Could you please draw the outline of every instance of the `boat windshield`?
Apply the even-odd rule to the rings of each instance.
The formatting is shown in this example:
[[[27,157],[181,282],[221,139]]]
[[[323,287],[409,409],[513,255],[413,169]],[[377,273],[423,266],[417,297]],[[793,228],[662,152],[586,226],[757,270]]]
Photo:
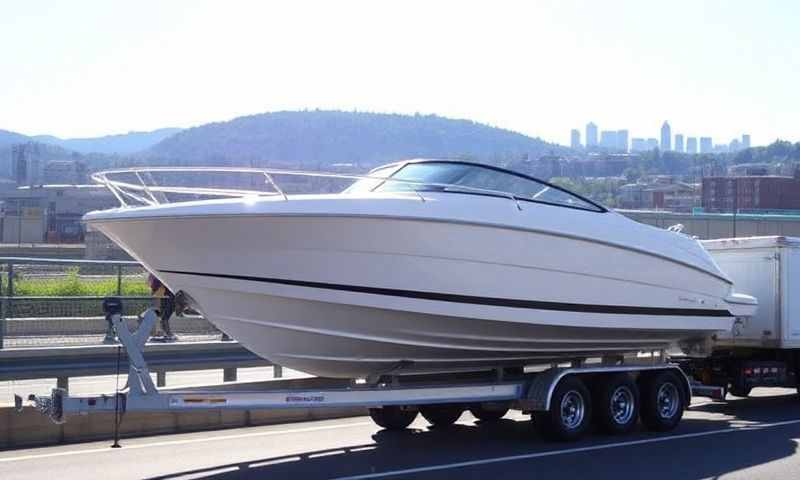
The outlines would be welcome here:
[[[362,180],[370,184],[357,185],[356,191],[390,192],[405,191],[432,191],[462,193],[491,194],[491,192],[483,192],[467,189],[479,189],[506,193],[512,195],[517,199],[582,209],[600,212],[604,211],[601,207],[570,192],[523,175],[501,169],[475,164],[444,161],[440,162],[430,162],[408,163],[398,169],[397,165],[372,171],[369,176],[396,179],[416,183],[407,183],[394,181]],[[459,185],[467,188],[457,189]]]

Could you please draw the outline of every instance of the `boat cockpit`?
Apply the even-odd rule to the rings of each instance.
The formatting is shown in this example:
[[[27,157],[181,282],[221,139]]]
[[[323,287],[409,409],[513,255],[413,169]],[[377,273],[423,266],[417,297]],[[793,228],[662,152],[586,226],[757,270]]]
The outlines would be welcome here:
[[[437,160],[413,160],[415,161],[400,162],[376,168],[368,174],[370,178],[360,179],[344,191],[344,193],[388,192],[414,191],[421,192],[441,192],[512,197],[516,200],[521,200],[605,213],[605,208],[563,188],[528,176],[498,167],[459,161]]]

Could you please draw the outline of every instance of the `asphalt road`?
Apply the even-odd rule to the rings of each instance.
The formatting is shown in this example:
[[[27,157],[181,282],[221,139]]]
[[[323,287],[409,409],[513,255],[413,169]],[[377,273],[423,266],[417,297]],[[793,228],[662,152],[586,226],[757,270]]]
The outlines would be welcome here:
[[[6,480],[35,478],[82,479],[156,479],[199,478],[221,480],[246,478],[273,479],[360,478],[423,479],[468,478],[577,478],[608,479],[633,478],[664,479],[743,478],[800,479],[800,399],[789,390],[757,390],[754,398],[733,400],[725,404],[696,401],[677,430],[663,435],[643,431],[620,437],[593,434],[580,442],[563,444],[544,442],[526,416],[514,412],[496,424],[478,424],[466,413],[456,426],[446,429],[431,429],[419,418],[410,431],[398,433],[381,431],[366,417],[123,440],[123,449],[110,449],[107,442],[0,452],[0,478]]]

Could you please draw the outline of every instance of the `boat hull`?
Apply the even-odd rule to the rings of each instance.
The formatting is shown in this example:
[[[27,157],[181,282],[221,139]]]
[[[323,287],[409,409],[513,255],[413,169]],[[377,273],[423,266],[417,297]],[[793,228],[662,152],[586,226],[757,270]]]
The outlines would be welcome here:
[[[571,327],[551,324],[556,322],[566,325],[591,323],[595,315],[571,312],[531,311],[528,316],[542,321],[500,321],[460,316],[449,316],[299,299],[260,293],[245,293],[214,287],[209,281],[204,288],[189,279],[181,281],[175,275],[174,280],[184,284],[192,284],[191,291],[204,301],[203,311],[213,322],[256,354],[284,366],[320,376],[354,378],[380,374],[397,374],[547,363],[561,359],[666,348],[677,340],[703,336],[696,330]],[[617,323],[637,324],[636,316],[617,317]]]
[[[208,319],[258,355],[285,366],[323,376],[355,378],[379,374],[542,363],[558,359],[659,348],[730,327],[732,319],[723,300],[730,292],[729,282],[687,264],[621,246],[555,233],[544,227],[534,230],[424,218],[391,218],[360,214],[272,214],[90,219],[90,224],[110,237],[160,277],[174,291],[183,290],[191,296]]]

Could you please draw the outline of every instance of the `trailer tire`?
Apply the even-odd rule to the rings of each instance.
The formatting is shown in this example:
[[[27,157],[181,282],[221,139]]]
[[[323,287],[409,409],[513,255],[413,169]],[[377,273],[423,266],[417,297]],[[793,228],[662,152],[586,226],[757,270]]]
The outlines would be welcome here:
[[[641,379],[640,387],[641,405],[640,414],[643,424],[649,429],[655,431],[668,431],[674,429],[679,423],[682,417],[686,401],[682,383],[674,372],[667,371],[645,376]]]
[[[488,408],[483,404],[473,406],[469,409],[470,413],[476,418],[482,422],[495,422],[499,420],[507,414],[510,409],[506,406]]]
[[[534,413],[534,422],[544,436],[550,439],[560,441],[573,441],[579,439],[587,430],[591,422],[591,398],[589,390],[581,379],[571,374],[561,380],[553,392],[550,402],[550,406],[548,411]]]
[[[415,419],[417,415],[417,411],[403,408],[399,406],[386,406],[379,408],[369,408],[369,415],[376,424],[384,429],[393,431],[406,429]]]
[[[420,413],[433,427],[444,428],[452,425],[460,418],[464,411],[463,407],[457,405],[439,404],[434,404],[430,405],[424,405],[420,406]]]
[[[629,432],[634,429],[638,420],[640,407],[640,394],[636,382],[627,374],[614,374],[607,376],[599,377],[592,392],[595,403],[594,414],[597,424],[602,431],[611,434],[621,434]]]

